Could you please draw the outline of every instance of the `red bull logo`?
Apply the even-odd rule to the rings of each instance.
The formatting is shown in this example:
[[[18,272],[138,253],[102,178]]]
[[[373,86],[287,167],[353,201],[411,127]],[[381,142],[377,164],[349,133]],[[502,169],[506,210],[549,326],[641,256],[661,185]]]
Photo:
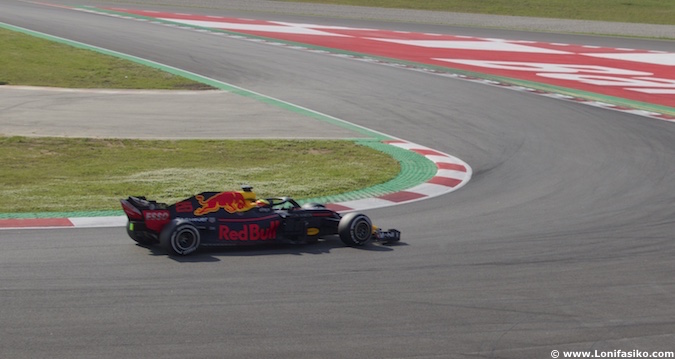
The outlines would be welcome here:
[[[248,210],[251,208],[248,202],[242,193],[238,192],[220,192],[206,199],[205,200],[203,195],[196,195],[195,197],[201,207],[194,210],[193,214],[199,216],[219,211],[221,209],[223,209],[229,213],[243,212]]]
[[[219,230],[219,240],[232,241],[258,241],[273,240],[277,238],[277,231],[280,225],[280,221],[271,221],[268,227],[257,224],[245,224],[241,230],[234,230],[226,225],[220,225]]]

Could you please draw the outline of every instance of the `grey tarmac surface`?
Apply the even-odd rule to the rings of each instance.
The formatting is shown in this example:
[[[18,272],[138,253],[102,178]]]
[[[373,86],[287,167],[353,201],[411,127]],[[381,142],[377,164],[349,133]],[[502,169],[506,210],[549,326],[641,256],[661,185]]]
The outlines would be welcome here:
[[[311,119],[306,116],[242,96],[221,91],[180,91],[78,90],[0,86],[0,134],[27,136],[113,137],[126,138],[283,138],[355,138],[363,136],[356,132]],[[249,12],[245,15],[279,16],[279,14],[407,22],[414,24],[429,24],[478,27],[469,31],[474,33],[484,27],[493,27],[516,30],[656,37],[674,37],[675,26],[534,18],[445,12],[422,11],[259,0],[202,0],[197,2],[181,0],[139,0],[131,2],[120,0],[82,2],[90,5],[140,6],[161,9],[171,6],[182,6],[196,11],[212,9]],[[68,1],[56,0],[49,3],[73,4]]]
[[[79,13],[22,2],[2,2],[0,20],[156,60],[338,117],[460,157],[474,168],[473,179],[459,191],[433,199],[367,212],[377,225],[402,229],[402,245],[347,248],[333,238],[313,246],[207,250],[185,258],[169,258],[161,251],[135,246],[121,228],[7,231],[0,232],[0,353],[7,358],[436,358],[550,358],[552,351],[673,351],[675,320],[675,240],[675,127],[670,123],[431,75],[219,37],[157,25]],[[437,31],[495,37],[508,36],[575,43],[673,50],[674,42],[532,33],[421,24],[295,16],[255,11],[213,9],[191,1],[189,7],[158,7],[172,11],[316,21],[405,30]],[[125,3],[137,7],[154,7],[148,1]]]
[[[0,86],[0,134],[7,136],[54,136],[116,138],[171,139],[290,138],[315,138],[329,139],[362,137],[358,133],[314,119],[302,114],[239,95],[220,90],[200,91],[91,90],[79,90]]]

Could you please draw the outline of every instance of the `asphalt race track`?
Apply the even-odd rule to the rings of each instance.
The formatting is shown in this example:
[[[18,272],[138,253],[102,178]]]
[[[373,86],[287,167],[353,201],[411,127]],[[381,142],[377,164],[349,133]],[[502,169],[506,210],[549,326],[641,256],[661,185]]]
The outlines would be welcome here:
[[[145,23],[11,0],[0,5],[0,21],[157,61],[246,88],[457,156],[472,165],[473,179],[459,191],[433,199],[368,212],[378,226],[400,228],[405,243],[389,247],[345,248],[337,239],[312,246],[207,251],[185,258],[171,258],[133,244],[121,228],[0,231],[0,357],[14,358],[551,358],[551,351],[675,351],[675,124],[449,78]],[[244,17],[348,24],[357,26],[495,36],[675,51],[674,42],[593,36],[563,35],[362,20],[307,18],[272,13],[165,7],[169,10]]]

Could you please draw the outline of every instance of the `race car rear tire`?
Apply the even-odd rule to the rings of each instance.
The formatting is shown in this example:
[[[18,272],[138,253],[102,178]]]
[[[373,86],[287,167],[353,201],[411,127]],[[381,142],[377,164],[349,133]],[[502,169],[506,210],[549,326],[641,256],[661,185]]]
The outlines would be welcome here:
[[[338,225],[338,234],[343,243],[349,246],[362,246],[369,242],[372,236],[372,224],[370,220],[366,215],[358,213],[350,213],[342,217]]]
[[[162,231],[160,235],[160,245],[171,255],[180,255],[184,256],[192,253],[197,250],[200,244],[200,233],[198,229],[189,222],[183,221],[171,221]]]

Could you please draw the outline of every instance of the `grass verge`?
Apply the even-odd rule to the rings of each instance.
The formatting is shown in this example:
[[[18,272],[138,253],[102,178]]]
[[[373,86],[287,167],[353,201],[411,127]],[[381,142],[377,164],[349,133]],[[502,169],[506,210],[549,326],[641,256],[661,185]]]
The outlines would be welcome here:
[[[640,23],[675,25],[675,1],[653,0],[596,0],[592,1],[580,0],[525,0],[521,1],[507,0],[427,0],[423,1],[415,0],[279,0],[284,1],[380,7],[474,13],[520,16],[605,21]]]
[[[1,51],[0,62],[0,85],[15,85],[75,88],[151,89],[188,89],[193,90],[214,89],[207,85],[162,71],[128,61],[86,50],[42,39],[0,28],[0,47]]]
[[[144,195],[157,200],[171,202],[185,198],[199,192],[240,188],[240,184],[251,184],[260,197],[286,195],[298,198],[309,198],[343,193],[386,182],[397,175],[400,168],[395,159],[383,153],[350,141],[282,140],[231,140],[227,141],[199,140],[159,141],[145,140],[0,137],[0,184],[0,213],[40,212],[120,209],[118,199],[131,195]]]

